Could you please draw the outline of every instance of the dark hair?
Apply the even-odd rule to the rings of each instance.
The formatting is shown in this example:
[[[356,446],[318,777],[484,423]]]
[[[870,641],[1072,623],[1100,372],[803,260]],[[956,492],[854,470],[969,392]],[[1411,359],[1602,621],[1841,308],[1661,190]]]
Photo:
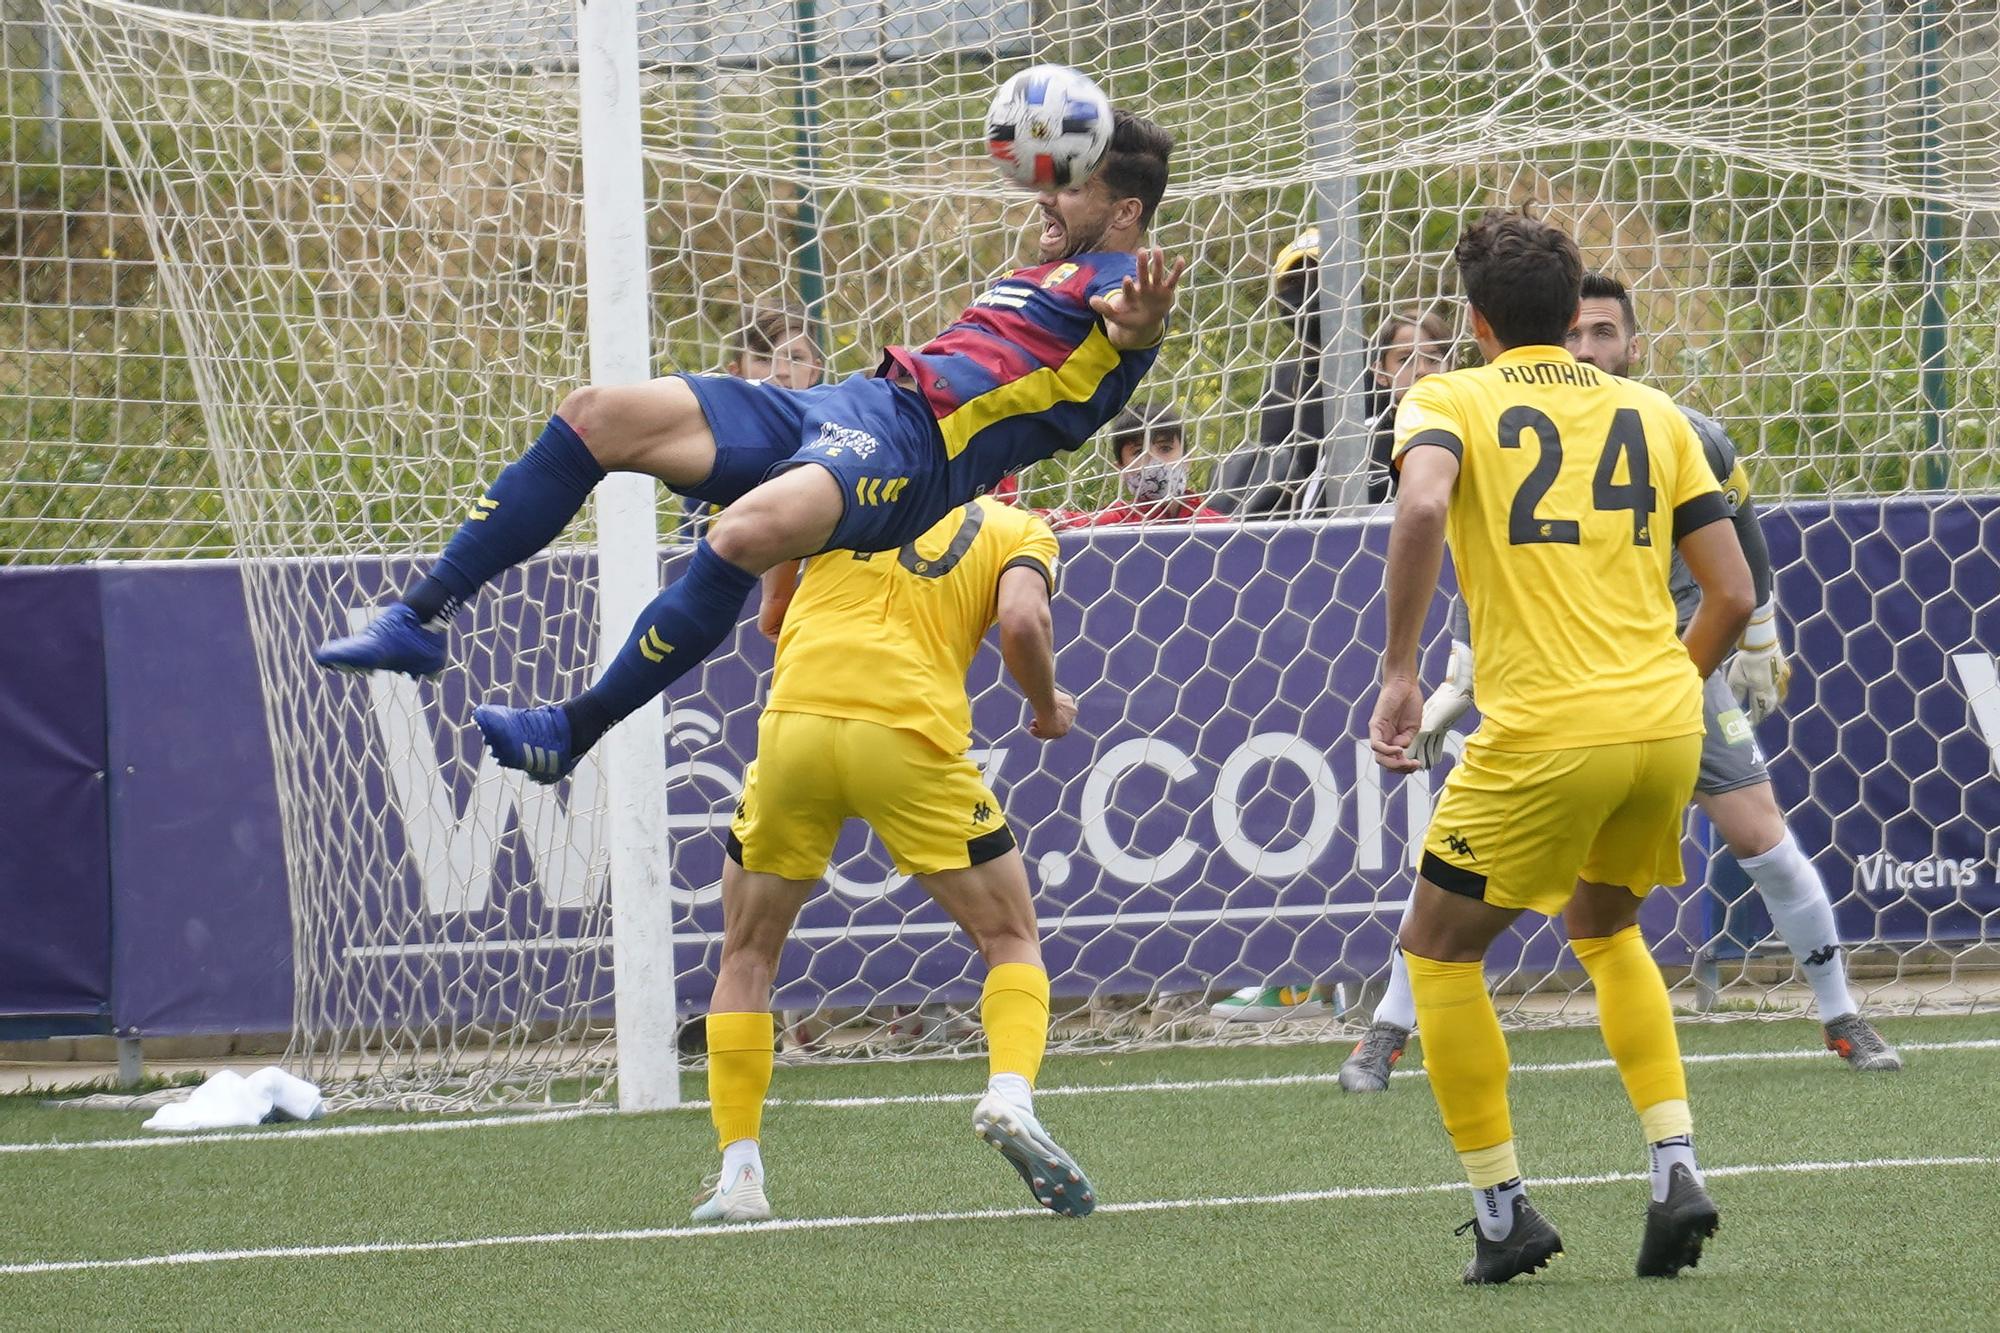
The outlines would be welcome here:
[[[1577,311],[1584,265],[1575,242],[1563,231],[1524,212],[1492,210],[1460,233],[1453,254],[1469,301],[1491,327],[1496,338],[1506,347],[1562,344]]]
[[[1616,277],[1601,272],[1591,271],[1584,274],[1581,281],[1580,294],[1581,299],[1614,299],[1620,307],[1627,337],[1635,336],[1638,330],[1633,300],[1625,284]]]
[[[1112,138],[1098,173],[1115,198],[1138,198],[1142,204],[1140,230],[1148,230],[1165,192],[1168,176],[1168,161],[1176,144],[1172,135],[1151,120],[1121,109],[1114,110]]]
[[[1416,331],[1416,341],[1449,345],[1452,340],[1452,331],[1444,317],[1434,309],[1413,305],[1393,311],[1378,324],[1370,341],[1369,358],[1371,367],[1386,355],[1401,330],[1407,328]]]
[[[1113,456],[1122,466],[1126,449],[1133,446],[1148,447],[1155,436],[1170,436],[1184,439],[1184,424],[1177,412],[1165,402],[1147,399],[1131,401],[1112,423],[1110,441]]]
[[[812,348],[814,355],[824,361],[824,355],[813,336],[812,322],[805,311],[793,305],[782,304],[754,310],[737,334],[734,349],[736,356],[751,356],[770,359],[779,347],[795,338],[803,336]]]

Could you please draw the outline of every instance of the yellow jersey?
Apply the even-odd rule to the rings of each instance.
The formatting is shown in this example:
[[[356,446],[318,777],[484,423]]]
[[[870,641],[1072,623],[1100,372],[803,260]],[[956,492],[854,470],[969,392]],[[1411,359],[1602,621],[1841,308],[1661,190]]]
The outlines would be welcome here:
[[[1728,515],[1720,487],[1687,420],[1665,393],[1578,362],[1561,346],[1511,348],[1488,365],[1425,377],[1410,388],[1397,412],[1393,460],[1399,468],[1409,448],[1431,445],[1449,448],[1461,461],[1447,521],[1448,540],[1478,654],[1479,736],[1502,750],[1539,751],[1680,736],[1702,731],[1702,683],[1678,636],[1667,571],[1679,536]]]
[[[834,551],[811,558],[781,628],[767,710],[863,720],[919,733],[950,755],[963,752],[970,743],[971,712],[964,679],[983,637],[997,616],[997,586],[1004,571],[1019,564],[1035,569],[1054,587],[1058,546],[1048,523],[1036,514],[983,497],[953,512],[901,549],[872,553]]]

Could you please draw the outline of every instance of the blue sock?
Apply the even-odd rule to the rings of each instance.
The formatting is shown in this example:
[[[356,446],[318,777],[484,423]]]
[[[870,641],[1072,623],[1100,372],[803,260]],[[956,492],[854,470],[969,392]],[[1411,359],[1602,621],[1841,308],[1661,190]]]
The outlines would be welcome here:
[[[403,602],[428,624],[448,617],[493,577],[542,550],[561,533],[605,474],[579,436],[560,416],[552,416],[535,444],[522,457],[503,470],[460,527],[431,571],[405,594]]]
[[[596,684],[563,706],[570,722],[573,754],[582,755],[611,726],[666,689],[675,680],[706,658],[737,627],[745,601],[759,577],[727,562],[704,539],[699,542],[685,572],[654,599],[638,619],[628,640]]]

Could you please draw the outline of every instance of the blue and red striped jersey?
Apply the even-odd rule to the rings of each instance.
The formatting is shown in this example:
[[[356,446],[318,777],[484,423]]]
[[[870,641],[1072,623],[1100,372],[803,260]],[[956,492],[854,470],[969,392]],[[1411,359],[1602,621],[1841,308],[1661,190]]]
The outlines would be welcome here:
[[[935,414],[948,460],[977,474],[981,487],[1021,468],[1083,444],[1122,409],[1157,356],[1157,347],[1121,352],[1110,343],[1089,301],[1114,290],[1136,271],[1136,257],[1128,252],[1090,253],[1014,271],[977,298],[954,324],[921,348],[888,347],[879,374],[899,366]]]

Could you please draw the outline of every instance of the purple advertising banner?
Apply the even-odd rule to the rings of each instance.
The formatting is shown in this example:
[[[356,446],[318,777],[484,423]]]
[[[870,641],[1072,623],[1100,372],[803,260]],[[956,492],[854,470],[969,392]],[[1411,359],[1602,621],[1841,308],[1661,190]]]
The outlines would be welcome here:
[[[231,565],[190,563],[105,568],[102,586],[106,697],[112,772],[113,1015],[120,1033],[282,1032],[291,1026],[292,952],[289,902],[269,736],[238,570]]]
[[[477,608],[453,642],[465,667],[435,684],[308,675],[279,711],[324,734],[296,751],[308,859],[340,902],[301,935],[290,918],[272,755],[238,570],[222,564],[103,571],[104,678],[110,724],[116,1006],[121,1028],[148,1033],[284,1028],[292,1020],[293,938],[307,940],[307,968],[374,998],[384,1021],[410,1022],[435,1005],[524,1020],[553,1016],[552,1002],[609,1012],[608,921],[595,765],[555,790],[494,778],[466,718],[478,698],[543,696],[586,672],[593,606],[587,560],[564,557],[529,565]],[[1024,843],[1057,989],[1070,994],[1211,988],[1263,980],[1364,977],[1382,967],[1409,884],[1408,851],[1442,775],[1396,780],[1375,768],[1362,740],[1380,639],[1383,522],[1308,528],[1211,526],[1068,537],[1056,620],[1060,679],[1081,698],[1078,732],[1047,746],[1026,735],[1022,707],[989,650],[974,664],[974,752]],[[1781,804],[1827,880],[1849,938],[1955,940],[2000,934],[1994,829],[2000,826],[1999,503],[1909,500],[1777,508],[1765,516],[1798,674],[1788,710],[1761,730]],[[913,1002],[975,992],[978,963],[945,918],[853,827],[781,964],[779,1004]],[[704,1008],[717,955],[723,837],[753,745],[770,646],[746,626],[737,648],[670,695],[665,731],[681,1004]],[[1665,963],[1686,963],[1712,927],[1694,852],[1688,889],[1654,896],[1646,918]],[[326,627],[402,582],[403,565],[346,567]],[[1541,929],[1495,960],[1554,966],[1560,939]]]
[[[106,796],[106,727],[98,575],[89,568],[8,570],[0,580],[0,691],[0,924],[0,1033],[27,1036],[106,1030],[110,993],[110,880]]]

